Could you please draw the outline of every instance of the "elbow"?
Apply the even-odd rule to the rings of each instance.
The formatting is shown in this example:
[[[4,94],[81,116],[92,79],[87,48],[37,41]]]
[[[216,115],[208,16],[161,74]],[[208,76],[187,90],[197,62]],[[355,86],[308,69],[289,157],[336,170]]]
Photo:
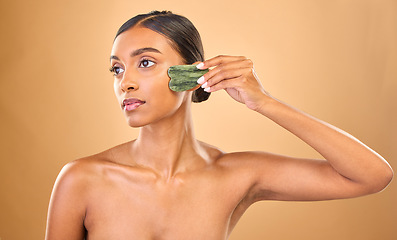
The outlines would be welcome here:
[[[383,170],[379,170],[376,175],[372,180],[372,183],[369,185],[371,186],[369,190],[371,194],[372,193],[377,193],[383,191],[389,185],[392,180],[394,176],[394,173],[392,168],[387,164],[386,165]]]
[[[392,168],[388,165],[388,166],[385,172],[384,177],[385,178],[383,188],[381,190],[385,189],[391,182],[394,176],[394,173]]]

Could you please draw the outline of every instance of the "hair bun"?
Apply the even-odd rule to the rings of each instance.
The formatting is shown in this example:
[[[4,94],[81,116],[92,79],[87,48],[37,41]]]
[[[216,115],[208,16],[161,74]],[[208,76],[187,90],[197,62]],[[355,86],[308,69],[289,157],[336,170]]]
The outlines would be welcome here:
[[[209,98],[210,94],[209,92],[205,92],[203,88],[199,87],[198,89],[193,92],[192,98],[192,102],[197,103],[205,101]]]

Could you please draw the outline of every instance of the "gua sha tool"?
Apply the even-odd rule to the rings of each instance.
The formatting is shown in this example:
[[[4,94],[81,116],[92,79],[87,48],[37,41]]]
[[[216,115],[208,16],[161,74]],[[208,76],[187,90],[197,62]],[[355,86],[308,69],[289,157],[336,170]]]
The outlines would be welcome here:
[[[179,92],[190,90],[194,88],[198,85],[197,80],[206,73],[208,72],[208,69],[203,70],[199,69],[196,66],[198,65],[174,65],[176,66],[171,66],[168,70],[168,74],[171,79],[169,82],[169,88],[174,91]]]

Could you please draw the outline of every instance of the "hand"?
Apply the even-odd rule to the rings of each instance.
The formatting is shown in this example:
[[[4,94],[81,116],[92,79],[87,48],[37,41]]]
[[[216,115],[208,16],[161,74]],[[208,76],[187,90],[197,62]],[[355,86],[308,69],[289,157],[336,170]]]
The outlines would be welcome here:
[[[221,55],[207,60],[197,66],[200,69],[205,69],[212,68],[204,75],[198,81],[206,92],[212,92],[223,89],[234,99],[239,102],[244,104],[249,108],[253,110],[258,111],[264,103],[269,95],[264,89],[259,80],[254,70],[253,63],[251,60],[244,57],[230,56],[225,56]]]

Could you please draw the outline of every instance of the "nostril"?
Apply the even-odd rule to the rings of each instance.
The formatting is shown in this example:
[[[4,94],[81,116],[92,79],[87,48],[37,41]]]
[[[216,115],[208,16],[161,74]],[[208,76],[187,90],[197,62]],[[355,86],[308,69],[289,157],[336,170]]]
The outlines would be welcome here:
[[[133,91],[137,90],[139,87],[135,82],[131,81],[124,81],[124,80],[120,83],[120,87],[124,92]]]

